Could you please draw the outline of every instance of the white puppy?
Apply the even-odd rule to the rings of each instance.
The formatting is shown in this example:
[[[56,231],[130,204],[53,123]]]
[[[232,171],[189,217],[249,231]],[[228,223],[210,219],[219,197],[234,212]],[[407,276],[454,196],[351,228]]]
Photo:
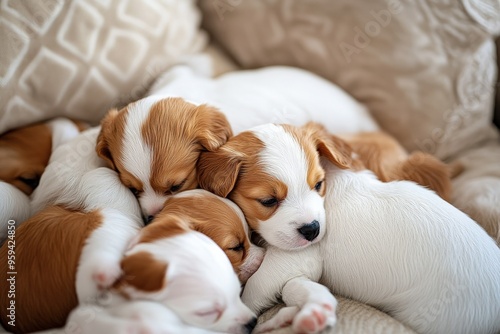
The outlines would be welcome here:
[[[197,72],[186,65],[178,65],[165,72],[154,84],[148,94],[175,97],[181,97],[195,104],[206,103],[215,107],[225,114],[233,130],[237,134],[252,127],[267,123],[285,123],[300,126],[310,121],[321,122],[331,133],[346,133],[377,130],[378,126],[368,113],[366,108],[337,86],[330,82],[310,72],[297,68],[281,66],[270,67],[254,70],[236,71],[224,74],[216,78],[209,78]]]
[[[268,125],[243,133],[231,139],[216,152],[202,154],[199,166],[200,184],[220,194],[227,195],[241,207],[250,225],[268,244],[265,258],[259,270],[248,280],[242,298],[253,311],[260,312],[275,304],[280,296],[287,306],[272,319],[260,326],[256,331],[268,331],[290,323],[296,332],[316,333],[335,322],[335,299],[328,290],[374,305],[421,333],[496,333],[500,328],[500,251],[491,238],[473,220],[429,190],[408,181],[384,183],[376,179],[371,172],[353,170],[352,151],[344,142],[332,136],[325,138],[309,126],[299,132],[288,127]],[[326,187],[326,216],[317,215],[318,224],[305,230],[301,224],[310,209],[322,204]],[[323,168],[318,166],[316,149],[324,157]],[[311,191],[317,188],[319,195],[311,204]],[[226,178],[207,177],[216,170]],[[324,179],[327,186],[315,183]]]

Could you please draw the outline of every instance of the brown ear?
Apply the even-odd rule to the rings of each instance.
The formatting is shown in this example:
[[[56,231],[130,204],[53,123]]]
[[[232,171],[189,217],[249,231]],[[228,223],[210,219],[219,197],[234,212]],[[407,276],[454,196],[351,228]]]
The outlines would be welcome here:
[[[168,267],[167,263],[154,258],[152,254],[144,251],[123,257],[121,263],[121,268],[123,272],[122,276],[112,287],[118,290],[125,286],[132,286],[140,291],[153,292],[161,290],[166,283],[166,272]]]
[[[199,106],[195,110],[196,114],[198,139],[203,148],[209,151],[214,151],[227,142],[227,141],[232,135],[232,129],[224,114],[215,108],[204,104]]]
[[[98,136],[96,146],[96,151],[99,157],[105,160],[108,164],[110,168],[115,169],[115,165],[109,147],[109,139],[113,130],[113,123],[115,119],[119,113],[117,109],[111,109],[103,119],[101,122],[101,130]]]
[[[227,197],[234,187],[236,183],[242,164],[242,155],[226,147],[223,147],[214,152],[201,152],[198,162],[197,171],[198,182],[200,187],[222,197]]]
[[[330,134],[327,131],[322,125],[313,122],[309,122],[302,128],[311,135],[315,142],[318,151],[320,155],[328,159],[333,164],[342,169],[346,169],[351,168],[353,163],[352,156],[353,151],[349,144],[340,138]]]

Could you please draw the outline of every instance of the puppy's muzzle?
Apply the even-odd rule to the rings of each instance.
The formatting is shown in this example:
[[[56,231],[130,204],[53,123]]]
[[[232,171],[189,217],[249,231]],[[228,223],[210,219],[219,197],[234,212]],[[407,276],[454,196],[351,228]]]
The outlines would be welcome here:
[[[298,231],[306,240],[311,241],[312,241],[319,235],[320,231],[320,226],[318,221],[314,220],[310,224],[306,224],[299,228]]]

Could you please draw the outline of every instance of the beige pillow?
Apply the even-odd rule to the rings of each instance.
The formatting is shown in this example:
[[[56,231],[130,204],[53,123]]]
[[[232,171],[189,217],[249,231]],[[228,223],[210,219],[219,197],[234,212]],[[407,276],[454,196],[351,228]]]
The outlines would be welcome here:
[[[3,0],[0,4],[0,101],[0,133],[12,128],[55,116],[63,115],[92,122],[99,121],[108,108],[140,98],[155,77],[183,55],[201,50],[206,42],[205,36],[199,29],[200,14],[193,0],[172,1],[112,0],[95,0],[67,1],[55,0],[33,1]]]
[[[232,0],[199,0],[204,16],[204,26],[241,66],[248,68],[279,64],[298,66],[315,72],[338,84],[360,101],[366,104],[381,126],[397,137],[408,150],[422,149],[445,159],[494,135],[491,124],[496,68],[492,35],[500,33],[500,2],[496,0],[408,1],[390,0],[310,0],[270,0],[254,1]]]

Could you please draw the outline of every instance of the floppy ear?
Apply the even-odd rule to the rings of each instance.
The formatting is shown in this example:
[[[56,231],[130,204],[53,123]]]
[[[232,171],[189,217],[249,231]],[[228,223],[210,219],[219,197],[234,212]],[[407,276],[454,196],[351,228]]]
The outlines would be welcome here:
[[[242,164],[242,160],[243,156],[239,153],[232,150],[225,146],[214,152],[202,152],[198,160],[197,171],[198,182],[200,187],[222,197],[227,197],[234,187],[236,183]]]
[[[303,128],[314,140],[318,151],[320,155],[328,159],[333,164],[342,169],[346,169],[351,168],[353,163],[352,156],[353,151],[347,142],[333,135],[329,134],[323,126],[317,123],[309,122]]]
[[[197,126],[196,132],[198,135],[198,140],[205,150],[210,151],[214,151],[227,142],[227,141],[232,135],[232,129],[224,114],[217,109],[213,107],[204,104],[197,107],[195,111],[196,126]]]
[[[110,168],[115,169],[115,165],[109,148],[109,139],[112,134],[114,126],[113,125],[114,121],[119,113],[117,109],[111,109],[103,119],[101,122],[101,130],[98,136],[96,146],[96,151],[99,157],[105,160],[108,164]]]
[[[128,286],[133,286],[135,289],[147,292],[153,292],[161,290],[166,285],[166,274],[168,267],[167,263],[164,262],[153,257],[153,255],[148,252],[142,251],[124,257],[121,262],[121,267],[123,274],[119,280],[113,284],[113,288],[119,290],[123,287]]]

